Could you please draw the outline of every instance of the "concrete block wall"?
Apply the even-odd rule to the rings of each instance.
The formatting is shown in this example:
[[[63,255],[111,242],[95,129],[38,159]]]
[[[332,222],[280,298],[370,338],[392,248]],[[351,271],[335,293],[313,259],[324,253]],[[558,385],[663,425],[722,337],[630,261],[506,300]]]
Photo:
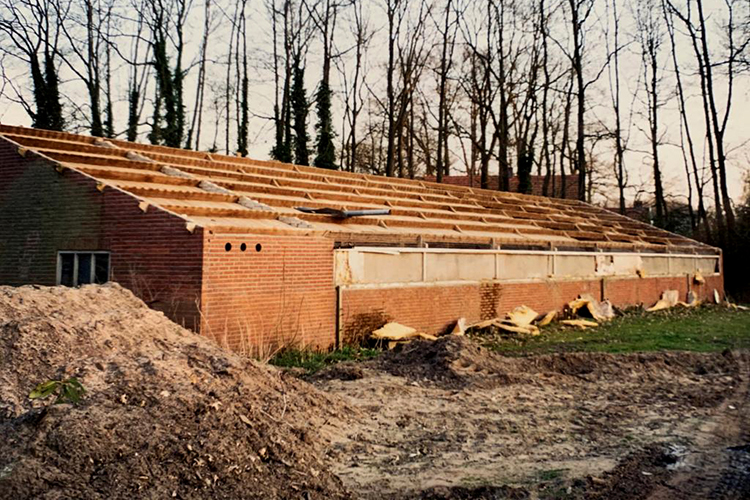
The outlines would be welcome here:
[[[220,343],[241,351],[256,351],[261,354],[280,345],[292,343],[327,348],[335,343],[335,323],[336,293],[333,281],[333,241],[326,238],[237,234],[214,234],[207,231],[205,235],[202,307],[203,320],[201,332]]]
[[[113,188],[97,189],[97,182],[91,178],[70,170],[56,171],[51,163],[37,157],[22,157],[15,146],[0,140],[0,270],[0,284],[9,285],[39,284],[52,286],[56,284],[57,251],[63,250],[96,251],[111,251],[111,278],[132,291],[153,308],[162,311],[175,321],[189,328],[197,329],[199,322],[198,304],[200,299],[202,267],[202,230],[187,231],[185,220],[153,208],[142,211],[138,200]]]

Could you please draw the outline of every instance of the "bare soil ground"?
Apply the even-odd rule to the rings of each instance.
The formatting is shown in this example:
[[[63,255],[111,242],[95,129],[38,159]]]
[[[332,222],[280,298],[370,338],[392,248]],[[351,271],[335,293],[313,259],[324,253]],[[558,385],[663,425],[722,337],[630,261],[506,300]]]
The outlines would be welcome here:
[[[599,498],[603,499],[668,498],[750,498],[750,400],[748,392],[749,358],[745,351],[709,354],[667,353],[617,355],[584,353],[516,358],[501,357],[462,337],[448,337],[435,342],[414,342],[401,351],[367,363],[336,365],[314,376],[313,383],[319,388],[346,400],[364,414],[337,426],[333,421],[325,427],[333,443],[328,455],[333,470],[356,495],[363,498]]]
[[[323,444],[316,430],[328,419],[341,419],[349,412],[347,404],[275,369],[265,367],[223,350],[208,340],[179,327],[116,284],[80,288],[0,287],[0,499],[260,498],[350,498],[345,487],[320,459]],[[76,376],[88,391],[81,403],[53,405],[51,401],[29,400],[28,395],[38,383]]]
[[[416,342],[369,362],[336,364],[312,377],[313,386],[281,371],[226,352],[208,340],[178,327],[115,284],[80,288],[0,287],[0,499],[117,498],[257,498],[270,499],[417,498],[421,499],[572,498],[617,499],[750,498],[750,354],[742,351],[709,354],[673,353],[612,355],[583,353],[510,358],[487,351],[468,338],[450,336],[434,342]],[[88,390],[80,404],[59,404],[27,397],[37,383],[76,376]]]

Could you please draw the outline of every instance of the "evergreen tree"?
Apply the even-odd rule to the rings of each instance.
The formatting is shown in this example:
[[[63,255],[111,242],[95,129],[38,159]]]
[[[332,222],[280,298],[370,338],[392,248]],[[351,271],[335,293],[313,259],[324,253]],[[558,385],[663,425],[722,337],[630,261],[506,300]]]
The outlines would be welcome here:
[[[284,137],[283,120],[281,119],[278,105],[274,105],[274,109],[275,123],[275,141],[270,153],[271,157],[275,160],[280,161],[285,161],[283,158],[287,156],[284,150]]]
[[[148,138],[151,144],[162,144],[162,129],[161,124],[162,120],[161,113],[161,104],[162,100],[160,96],[160,92],[158,86],[155,92],[151,131],[148,135]]]
[[[328,84],[324,79],[321,83],[317,93],[316,106],[318,117],[318,123],[316,124],[317,136],[317,155],[314,162],[316,167],[331,169],[337,169],[335,147],[333,143],[334,134],[332,128],[331,99],[331,91]]]
[[[62,106],[60,100],[58,78],[52,55],[46,51],[45,56],[46,100],[45,104],[48,117],[50,130],[62,131],[64,127],[64,120],[62,114]]]
[[[153,45],[152,43],[154,57],[152,63],[155,69],[156,83],[156,90],[152,128],[149,138],[152,144],[163,144],[167,146],[179,148],[182,144],[182,139],[184,127],[184,108],[181,95],[183,75],[179,63],[173,72],[169,66],[169,58],[166,51],[167,47],[166,35],[160,30],[155,34]],[[162,120],[162,105],[164,114]]]
[[[306,91],[304,87],[304,68],[300,67],[299,61],[295,61],[294,76],[293,86],[291,96],[291,103],[294,122],[294,149],[295,163],[301,165],[309,165],[309,158],[308,145],[309,137],[307,131],[307,117],[309,104],[306,95]]]
[[[59,96],[58,80],[53,57],[47,52],[45,52],[44,59],[44,70],[35,55],[30,61],[32,77],[34,97],[36,108],[36,112],[33,116],[33,127],[42,129],[62,131],[64,127],[64,121],[62,115],[62,107]]]
[[[127,140],[133,142],[136,140],[138,131],[138,107],[140,96],[140,92],[134,88],[129,91],[128,97],[129,113],[128,117]]]
[[[518,193],[532,194],[532,189],[531,176],[533,164],[533,150],[526,150],[521,153],[518,159],[518,177],[519,181],[518,188]]]
[[[247,64],[246,59],[244,60],[245,68],[241,86],[241,118],[238,129],[238,152],[242,157],[246,157],[248,152],[248,129],[249,113],[248,90]]]

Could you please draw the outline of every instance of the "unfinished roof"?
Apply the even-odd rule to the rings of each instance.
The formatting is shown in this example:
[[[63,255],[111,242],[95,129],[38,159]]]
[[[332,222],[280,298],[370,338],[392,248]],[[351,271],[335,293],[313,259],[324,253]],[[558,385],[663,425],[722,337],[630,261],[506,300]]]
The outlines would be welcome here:
[[[119,189],[150,205],[182,217],[188,224],[218,232],[242,232],[322,235],[344,244],[412,244],[579,248],[691,253],[718,253],[717,249],[576,200],[556,199],[420,181],[325,170],[317,168],[243,158],[28,128],[0,125],[0,136],[19,147],[19,152],[28,156],[30,151],[58,165],[92,177],[102,186]],[[295,207],[330,208],[341,211],[389,209],[391,214],[343,218],[299,211]]]

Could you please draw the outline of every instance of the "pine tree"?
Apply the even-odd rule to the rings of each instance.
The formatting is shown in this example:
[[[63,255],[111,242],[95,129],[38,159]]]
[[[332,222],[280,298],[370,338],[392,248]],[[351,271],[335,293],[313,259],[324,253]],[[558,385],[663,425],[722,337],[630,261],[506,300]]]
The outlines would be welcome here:
[[[304,86],[304,68],[300,67],[299,61],[295,61],[294,76],[293,86],[291,96],[291,103],[294,122],[294,149],[295,163],[301,165],[309,165],[309,157],[308,146],[309,138],[307,130],[307,117],[309,104],[307,98]]]
[[[316,167],[337,170],[335,147],[333,143],[334,134],[332,128],[331,99],[331,91],[329,86],[324,79],[321,83],[317,93],[316,106],[318,117],[318,123],[316,124],[317,136],[317,155],[314,162]]]

